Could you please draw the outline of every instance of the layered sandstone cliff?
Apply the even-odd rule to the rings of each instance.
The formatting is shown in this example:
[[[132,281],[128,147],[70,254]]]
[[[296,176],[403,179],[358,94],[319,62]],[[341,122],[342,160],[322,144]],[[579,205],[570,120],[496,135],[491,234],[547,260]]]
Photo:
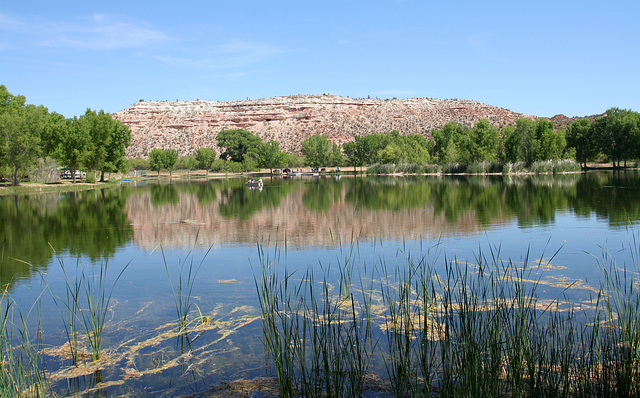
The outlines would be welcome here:
[[[331,95],[295,95],[265,99],[227,102],[213,101],[142,101],[112,115],[132,128],[132,142],[127,151],[128,157],[146,157],[152,148],[177,149],[180,155],[191,155],[200,147],[216,148],[216,134],[225,129],[247,129],[266,141],[277,140],[282,150],[294,153],[299,152],[302,141],[313,135],[319,134],[327,136],[332,142],[341,143],[352,141],[355,136],[389,132],[395,130],[403,134],[421,134],[428,137],[432,130],[440,128],[449,121],[455,121],[471,127],[483,117],[498,127],[514,123],[520,116],[532,117],[475,101],[459,99],[445,100],[422,98],[382,100],[378,99],[356,99]]]

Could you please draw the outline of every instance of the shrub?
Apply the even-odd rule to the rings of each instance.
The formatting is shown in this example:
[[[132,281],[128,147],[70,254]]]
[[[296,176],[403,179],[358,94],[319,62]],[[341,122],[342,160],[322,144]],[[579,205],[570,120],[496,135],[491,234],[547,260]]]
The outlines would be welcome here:
[[[215,172],[224,172],[226,163],[224,160],[220,159],[215,159],[211,165],[210,171]]]
[[[138,170],[149,170],[149,161],[148,159],[138,158],[129,158],[131,159],[127,159],[128,167],[129,170],[133,169]]]
[[[513,163],[509,162],[503,166],[503,172],[509,174],[519,173],[523,173],[527,171],[526,166],[524,162],[517,162]]]
[[[545,160],[547,161],[537,161],[533,163],[530,167],[530,171],[536,173],[551,173],[555,170],[554,169],[553,161],[549,160]]]
[[[39,158],[34,166],[28,171],[31,181],[39,183],[51,183],[56,182],[59,178],[58,163],[53,159],[48,157],[45,159]]]
[[[428,164],[424,166],[424,172],[430,174],[437,174],[442,173],[442,166],[441,166],[437,164]]]
[[[554,173],[573,172],[577,172],[582,170],[580,164],[573,160],[569,159],[562,159],[555,162],[553,169]]]
[[[245,167],[244,167],[243,163],[230,161],[225,161],[225,163],[223,171],[229,173],[239,173],[243,171]]]
[[[467,171],[467,165],[455,163],[448,163],[443,166],[442,171],[443,173],[454,174],[458,173],[463,173]]]

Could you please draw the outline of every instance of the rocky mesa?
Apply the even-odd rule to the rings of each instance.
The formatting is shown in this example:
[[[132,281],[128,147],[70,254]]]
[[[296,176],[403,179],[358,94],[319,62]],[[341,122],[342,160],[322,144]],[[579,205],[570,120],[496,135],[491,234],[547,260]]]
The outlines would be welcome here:
[[[216,148],[216,135],[223,129],[246,129],[257,135],[265,142],[273,140],[280,142],[281,149],[294,153],[299,152],[303,141],[313,135],[326,135],[330,141],[341,144],[353,140],[355,136],[389,132],[395,130],[403,134],[420,134],[428,138],[434,129],[438,129],[451,120],[471,127],[483,117],[497,127],[513,124],[520,117],[533,117],[475,101],[462,99],[449,99],[445,100],[425,98],[397,99],[357,99],[326,94],[322,95],[294,95],[266,99],[224,102],[218,101],[141,101],[113,115],[131,128],[132,134],[131,146],[127,150],[127,157],[147,157],[152,148],[176,149],[181,156],[194,154],[199,147]]]

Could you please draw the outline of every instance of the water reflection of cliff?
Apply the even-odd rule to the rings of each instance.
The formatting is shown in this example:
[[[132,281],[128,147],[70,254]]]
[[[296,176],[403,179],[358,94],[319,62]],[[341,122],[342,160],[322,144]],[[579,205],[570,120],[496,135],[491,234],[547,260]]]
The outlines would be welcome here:
[[[349,242],[353,237],[361,239],[381,239],[411,237],[437,237],[445,231],[471,232],[479,230],[473,214],[461,214],[457,221],[452,224],[446,221],[444,214],[435,215],[432,206],[371,209],[354,200],[354,186],[360,182],[351,178],[344,178],[339,182],[330,180],[313,182],[295,181],[280,181],[266,184],[263,191],[251,191],[243,185],[219,188],[209,187],[213,192],[202,195],[206,188],[204,183],[199,189],[192,189],[188,192],[176,186],[177,200],[157,206],[153,205],[153,190],[129,198],[128,214],[133,224],[136,244],[146,249],[151,249],[157,246],[180,248],[192,247],[197,239],[199,245],[238,243],[254,244],[267,241],[285,243],[292,246],[321,245],[334,243],[338,241]],[[204,196],[208,199],[204,202],[200,199]]]
[[[158,185],[139,190],[128,201],[127,212],[134,225],[136,244],[146,249],[157,247],[187,248],[196,244],[204,246],[220,244],[254,244],[267,241],[285,243],[291,246],[320,245],[349,241],[354,238],[367,240],[421,237],[425,238],[474,233],[513,222],[522,228],[553,224],[559,211],[568,211],[580,216],[595,215],[617,225],[640,221],[640,202],[634,199],[640,194],[640,180],[637,173],[591,173],[557,176],[519,176],[405,177],[344,177],[338,181],[330,177],[313,180],[268,180],[262,191],[248,189],[241,180],[222,180],[193,184]]]

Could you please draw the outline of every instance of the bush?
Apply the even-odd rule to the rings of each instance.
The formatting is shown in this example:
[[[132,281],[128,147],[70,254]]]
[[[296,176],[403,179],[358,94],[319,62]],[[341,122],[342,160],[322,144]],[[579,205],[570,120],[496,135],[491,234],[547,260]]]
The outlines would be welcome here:
[[[480,161],[482,162],[473,163],[467,166],[467,173],[475,174],[496,173],[501,173],[504,167],[500,164],[487,161]]]
[[[138,158],[129,158],[131,159],[127,159],[127,165],[128,170],[134,169],[137,170],[149,170],[149,161],[148,159]]]
[[[526,166],[524,162],[517,162],[513,163],[509,162],[503,166],[503,172],[507,174],[522,173],[526,172],[527,171]]]
[[[229,173],[238,173],[243,172],[244,166],[242,162],[225,161],[225,163],[223,171]]]
[[[58,163],[53,159],[48,157],[45,159],[39,158],[36,163],[33,167],[29,169],[28,173],[32,182],[43,183],[52,183],[58,181],[59,177]]]
[[[425,173],[432,174],[437,174],[442,173],[442,166],[437,164],[428,164],[424,166]]]
[[[553,161],[549,160],[545,160],[547,161],[537,161],[532,164],[530,168],[531,172],[540,174],[543,173],[552,173],[554,170],[554,166]]]
[[[304,158],[301,157],[294,154],[288,154],[287,152],[286,156],[287,155],[285,162],[285,166],[292,168],[296,168],[301,167],[304,165]]]
[[[553,170],[554,173],[573,172],[578,172],[583,170],[580,164],[573,160],[567,159],[562,159],[555,162]]]
[[[465,173],[467,170],[467,165],[455,163],[449,163],[444,165],[442,171],[443,173],[452,174],[456,174]]]
[[[85,178],[85,182],[88,183],[92,184],[96,183],[96,178],[93,172],[91,171],[87,173]]]

